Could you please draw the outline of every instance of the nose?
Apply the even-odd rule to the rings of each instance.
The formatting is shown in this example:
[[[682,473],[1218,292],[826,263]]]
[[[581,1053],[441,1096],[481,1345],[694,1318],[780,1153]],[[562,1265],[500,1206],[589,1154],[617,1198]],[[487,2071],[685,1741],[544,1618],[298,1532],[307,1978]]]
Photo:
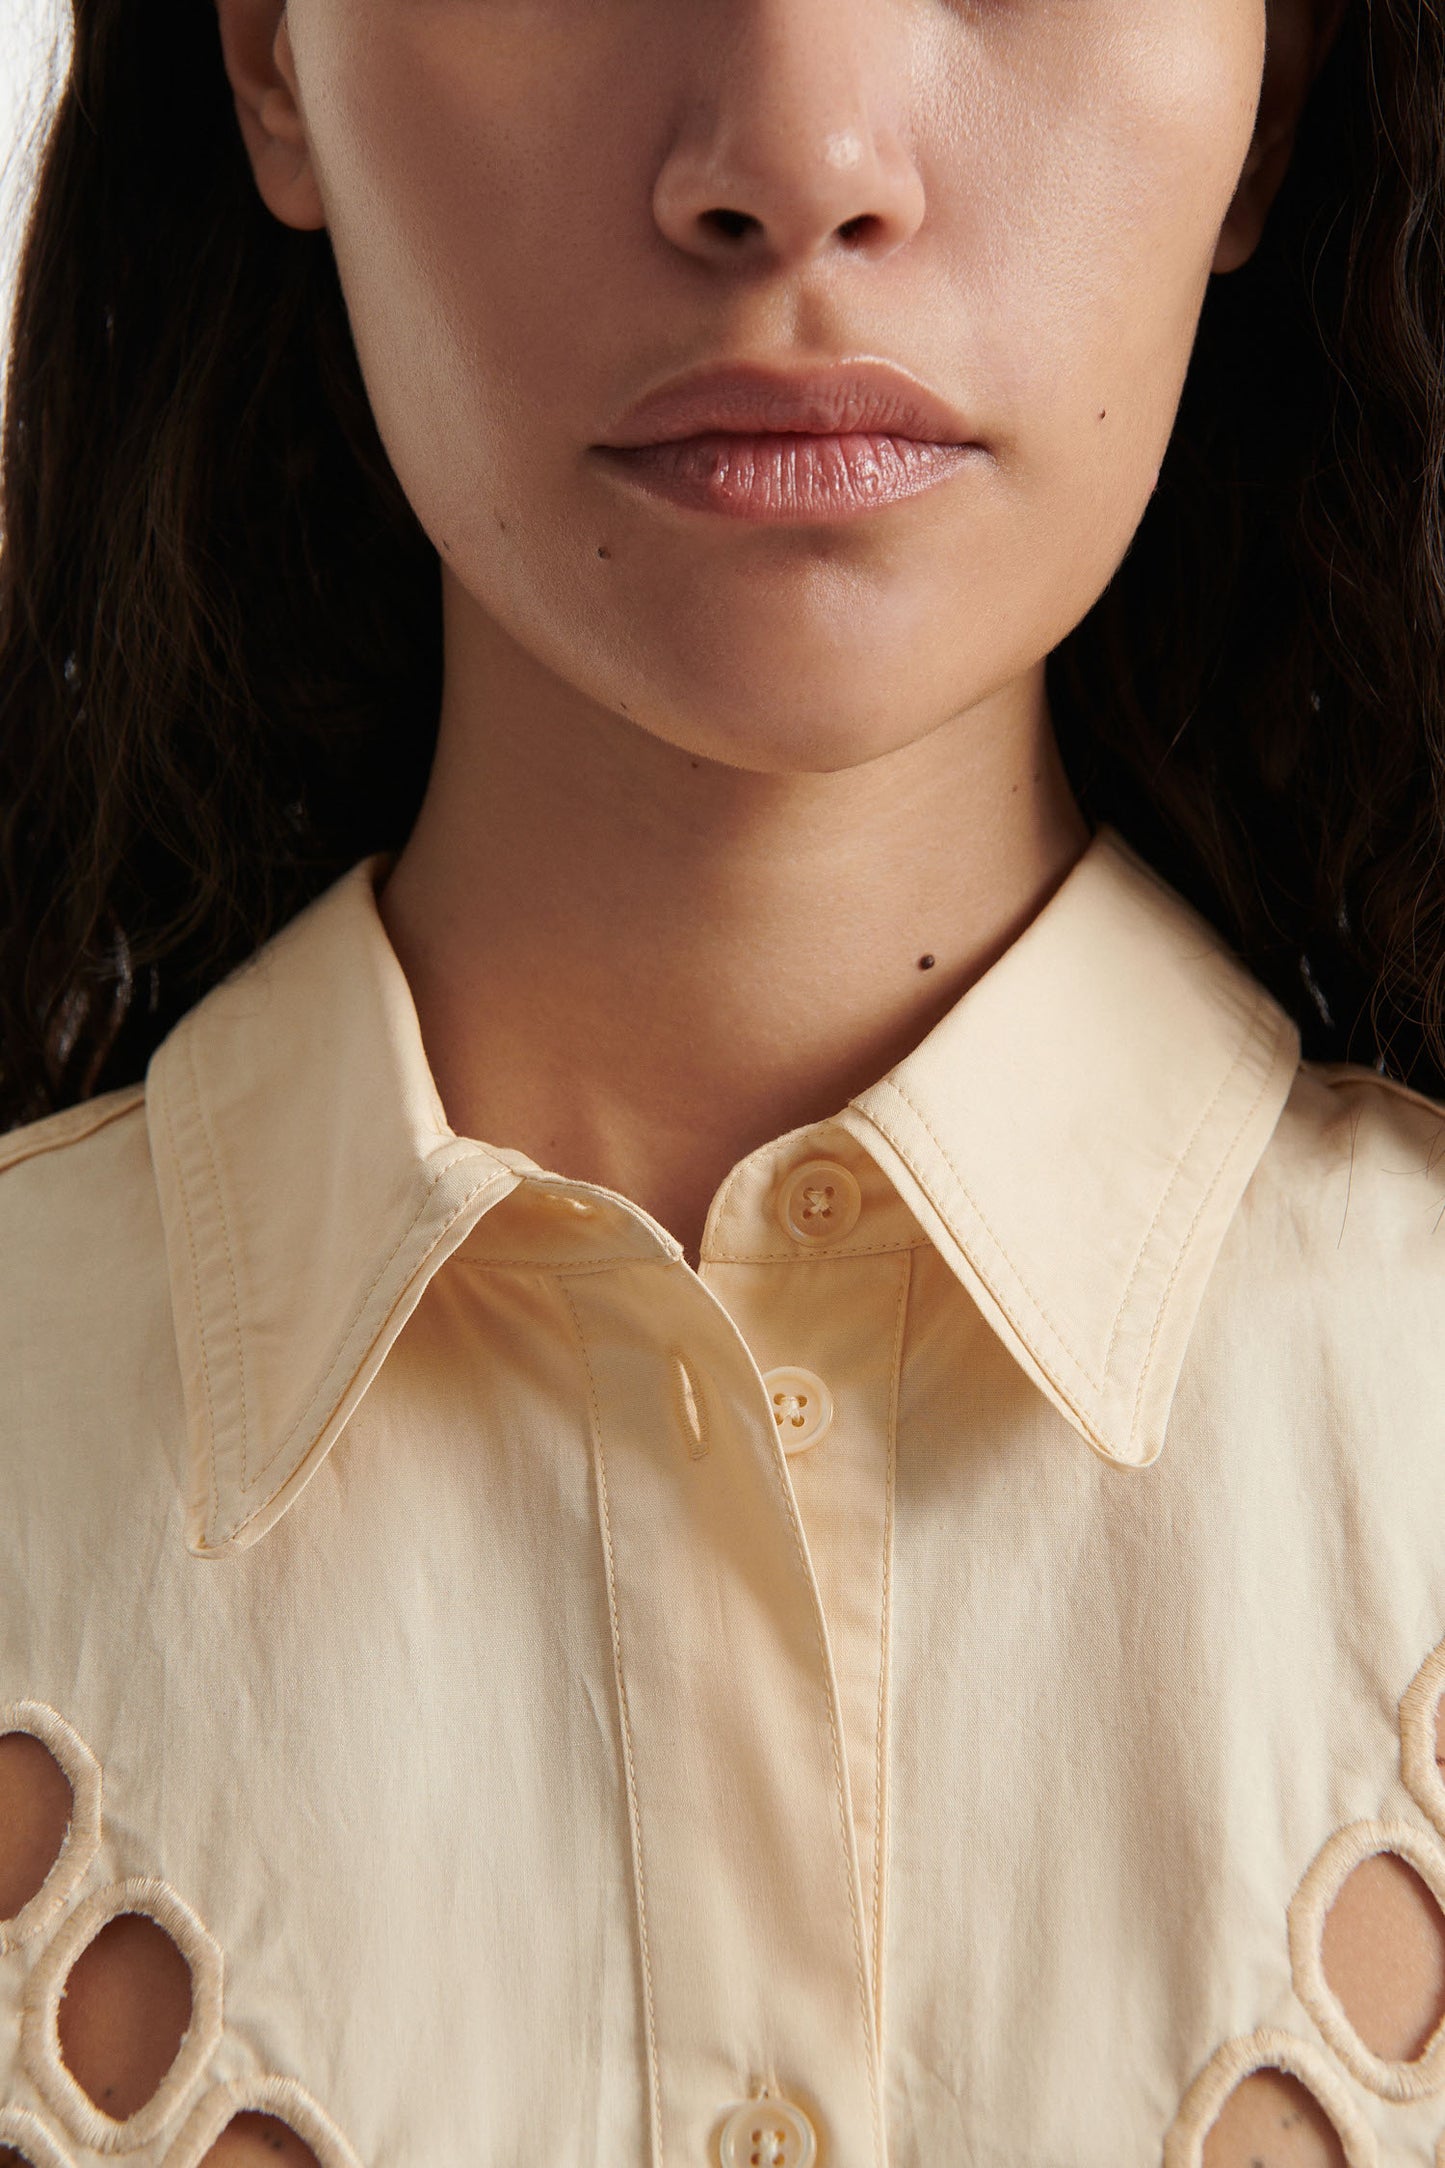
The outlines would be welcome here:
[[[906,24],[911,12],[866,0],[719,0],[718,7],[696,9],[697,32],[681,45],[691,71],[686,116],[656,178],[652,205],[658,228],[675,247],[708,264],[797,267],[838,249],[877,258],[892,253],[914,234],[924,217],[924,184],[901,128],[911,73]]]

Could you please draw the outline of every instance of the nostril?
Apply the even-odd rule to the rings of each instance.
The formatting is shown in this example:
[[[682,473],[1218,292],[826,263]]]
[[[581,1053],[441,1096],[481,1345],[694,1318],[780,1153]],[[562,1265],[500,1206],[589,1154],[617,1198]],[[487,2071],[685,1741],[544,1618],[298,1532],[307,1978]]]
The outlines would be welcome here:
[[[702,214],[702,223],[729,240],[740,239],[748,230],[757,228],[758,222],[752,215],[723,208],[708,211]]]

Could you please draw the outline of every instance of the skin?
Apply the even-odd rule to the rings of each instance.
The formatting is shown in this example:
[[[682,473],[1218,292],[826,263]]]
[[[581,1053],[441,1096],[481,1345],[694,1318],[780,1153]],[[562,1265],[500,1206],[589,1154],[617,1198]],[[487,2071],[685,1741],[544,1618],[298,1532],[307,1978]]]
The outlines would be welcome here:
[[[71,1818],[74,1797],[69,1781],[48,1748],[40,1740],[20,1731],[0,1734],[0,1920],[14,1918],[37,1894],[60,1853]]]
[[[437,756],[424,808],[380,897],[451,1125],[627,1195],[676,1235],[695,1264],[712,1195],[739,1156],[837,1107],[912,1047],[1031,919],[1088,840],[1052,743],[1043,663],[1112,577],[1154,489],[1208,284],[1250,256],[1286,168],[1307,89],[1335,26],[1336,0],[1259,0],[483,0],[216,0],[224,58],[257,188],[278,220],[330,232],[369,396],[392,463],[443,564],[445,670]],[[963,408],[984,454],[941,489],[850,523],[766,529],[680,512],[624,490],[592,453],[630,402],[682,368],[741,357],[794,366],[851,355],[898,360]],[[1205,2144],[1207,2168],[1326,2168],[1343,2158],[1285,2081],[1263,2074],[1243,2085]],[[1379,1982],[1367,1934],[1376,1909],[1357,1904],[1333,1926],[1331,1978]]]
[[[381,900],[452,1126],[622,1192],[655,1216],[696,1260],[710,1198],[741,1154],[838,1106],[908,1050],[1027,923],[1088,839],[1052,747],[1043,660],[1107,584],[1153,491],[1209,277],[1244,260],[1257,240],[1327,28],[1321,0],[1280,0],[1267,72],[1264,0],[696,0],[242,0],[217,0],[225,58],[258,188],[279,220],[330,230],[372,407],[393,464],[444,565],[445,685],[431,791]],[[686,366],[727,357],[799,363],[851,354],[899,360],[962,407],[986,452],[942,489],[851,523],[764,530],[677,511],[627,491],[591,452],[634,398]]]

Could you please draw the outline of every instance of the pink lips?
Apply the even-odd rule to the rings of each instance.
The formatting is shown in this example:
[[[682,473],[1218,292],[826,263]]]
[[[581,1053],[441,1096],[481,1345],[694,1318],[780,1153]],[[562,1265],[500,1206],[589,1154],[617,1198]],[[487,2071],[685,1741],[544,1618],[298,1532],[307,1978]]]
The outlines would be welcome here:
[[[915,496],[948,478],[981,449],[965,418],[918,380],[887,363],[840,365],[799,375],[756,365],[707,369],[663,386],[627,411],[595,452],[626,479],[679,505],[757,522],[799,522],[843,519]]]

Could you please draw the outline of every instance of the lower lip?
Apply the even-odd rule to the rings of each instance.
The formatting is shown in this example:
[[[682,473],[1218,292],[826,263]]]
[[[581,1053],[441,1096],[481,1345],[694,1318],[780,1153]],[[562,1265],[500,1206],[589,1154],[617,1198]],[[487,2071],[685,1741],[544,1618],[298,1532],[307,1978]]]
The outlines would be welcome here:
[[[979,448],[972,444],[942,444],[883,434],[818,435],[715,433],[633,448],[597,447],[605,458],[641,487],[678,505],[757,523],[802,523],[852,518],[922,494],[954,476]]]

